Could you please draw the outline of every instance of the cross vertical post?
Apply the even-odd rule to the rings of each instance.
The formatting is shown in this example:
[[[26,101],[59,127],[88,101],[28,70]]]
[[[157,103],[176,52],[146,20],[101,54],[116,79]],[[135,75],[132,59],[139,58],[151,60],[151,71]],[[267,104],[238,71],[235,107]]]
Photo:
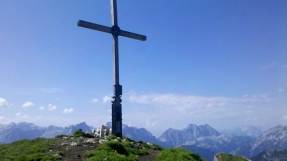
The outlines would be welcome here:
[[[122,87],[119,83],[119,64],[118,45],[118,36],[120,32],[120,30],[118,26],[117,17],[117,5],[116,0],[111,0],[111,6],[112,26],[113,46],[113,61],[114,83],[114,94],[112,102],[112,133],[117,136],[120,137],[122,137],[122,108],[121,104],[122,100],[121,99],[122,91]]]
[[[78,26],[87,28],[104,32],[112,34],[113,54],[113,73],[114,85],[112,105],[112,134],[113,134],[118,137],[122,137],[122,108],[121,103],[122,87],[119,83],[119,57],[118,40],[118,36],[122,36],[135,39],[138,40],[144,41],[146,40],[146,36],[126,31],[120,29],[118,25],[117,12],[117,5],[116,0],[111,0],[111,9],[112,23],[112,27],[109,27],[97,24],[84,21],[80,20],[78,22]]]

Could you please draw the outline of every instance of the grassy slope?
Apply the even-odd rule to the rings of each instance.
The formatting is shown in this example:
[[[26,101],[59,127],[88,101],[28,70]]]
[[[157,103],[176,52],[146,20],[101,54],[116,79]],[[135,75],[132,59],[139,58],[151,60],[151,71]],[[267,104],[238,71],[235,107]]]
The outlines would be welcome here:
[[[182,161],[186,160],[203,161],[206,159],[201,159],[199,155],[191,152],[182,148],[171,148],[165,149],[155,144],[150,144],[139,141],[140,142],[135,141],[131,139],[126,138],[124,139],[129,141],[124,141],[121,139],[114,136],[107,137],[108,142],[103,143],[93,150],[84,152],[84,157],[86,157],[88,161],[107,160],[131,161],[135,161],[139,160],[140,156],[144,156],[149,155],[149,150],[159,151],[159,154],[152,157],[156,160],[165,161],[174,161],[178,160]],[[66,136],[57,136],[58,140],[54,139],[39,138],[32,140],[22,140],[9,144],[0,145],[0,151],[1,161],[11,161],[40,160],[61,160],[62,156],[63,156],[65,151],[50,151],[50,147],[58,141],[57,144],[61,143],[58,139]],[[75,137],[83,137],[83,135],[79,133],[75,133],[74,136],[74,140],[78,140]]]
[[[52,145],[54,141],[54,139],[36,138],[38,139],[30,140],[22,140],[9,144],[0,145],[0,152],[1,160],[5,161],[16,160],[14,161],[27,160],[57,160],[62,157],[61,156],[62,152],[57,153],[55,152],[47,153]]]
[[[219,161],[247,161],[249,160],[241,156],[237,155],[234,156],[229,154],[221,153],[220,154],[216,154],[216,156],[218,160]]]
[[[159,161],[205,161],[205,159],[200,158],[199,154],[193,153],[182,148],[167,148],[169,149],[165,149],[157,156],[156,160]]]
[[[138,156],[140,156],[149,155],[148,150],[151,149],[158,150],[162,150],[163,148],[155,144],[149,144],[142,142],[137,142],[131,139],[126,139],[130,141],[127,141],[123,142],[121,138],[116,138],[115,136],[111,136],[107,138],[109,141],[102,144],[97,148],[95,150],[89,151],[84,154],[84,156],[88,158],[88,161],[104,160],[108,160],[129,161],[134,161],[138,160]],[[135,145],[139,145],[137,146],[135,148]]]
[[[182,161],[187,160],[191,160],[202,161],[199,155],[188,151],[181,148],[173,148],[163,149],[159,146],[155,144],[149,144],[141,142],[141,144],[137,147],[133,147],[137,142],[132,140],[129,142],[122,142],[120,139],[108,138],[109,141],[102,144],[94,150],[85,152],[84,156],[86,157],[88,161],[106,160],[131,161],[137,161],[139,156],[149,155],[148,150],[150,149],[157,150],[161,151],[156,160],[164,161],[175,160],[180,160]],[[17,141],[13,143],[9,144],[0,145],[0,151],[1,161],[10,161],[41,160],[61,160],[63,152],[49,152],[50,147],[55,143],[55,139],[38,138],[33,140],[25,140]]]

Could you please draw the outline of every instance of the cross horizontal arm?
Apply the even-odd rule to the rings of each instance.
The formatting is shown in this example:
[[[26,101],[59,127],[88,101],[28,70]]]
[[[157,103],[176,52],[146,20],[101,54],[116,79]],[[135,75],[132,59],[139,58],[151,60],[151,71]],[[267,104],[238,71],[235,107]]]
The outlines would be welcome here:
[[[86,21],[79,20],[78,22],[78,26],[87,28],[100,31],[108,33],[111,33],[111,28],[109,27],[97,24],[88,22]]]
[[[112,28],[110,27],[105,26],[93,23],[87,22],[88,21],[79,20],[78,22],[78,26],[87,28],[100,31],[108,33],[112,33]],[[146,40],[146,36],[130,32],[122,30],[120,30],[119,35],[120,36],[122,36],[135,39],[138,40],[144,41]]]
[[[135,39],[139,40],[144,41],[146,40],[146,36],[134,33],[122,30],[121,29],[120,35],[126,37]]]

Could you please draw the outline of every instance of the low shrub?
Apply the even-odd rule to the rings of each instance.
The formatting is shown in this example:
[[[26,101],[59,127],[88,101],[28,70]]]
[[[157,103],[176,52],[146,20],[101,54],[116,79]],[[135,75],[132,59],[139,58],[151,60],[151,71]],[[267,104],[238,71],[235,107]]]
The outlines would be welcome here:
[[[151,147],[151,148],[155,150],[163,150],[164,148],[156,144],[153,144],[149,146]]]
[[[206,159],[201,159],[199,155],[195,153],[193,153],[182,148],[168,148],[166,149],[165,149],[157,156],[156,161],[203,161]]]
[[[58,138],[69,137],[67,135],[61,134],[59,135],[58,135],[54,138]]]
[[[128,156],[129,154],[129,153],[125,147],[125,145],[124,147],[121,143],[117,142],[112,141],[105,143],[100,146],[99,146],[97,150],[102,151],[114,151],[120,154]]]
[[[84,156],[89,158],[88,161],[108,160],[127,161],[136,161],[138,160],[136,156],[133,153],[132,149],[132,144],[130,143],[124,142],[110,141],[100,145],[96,150],[84,153]]]
[[[83,129],[77,129],[73,134],[74,137],[84,137],[87,135],[81,130]]]
[[[148,155],[148,149],[150,149],[148,144],[144,143],[140,144],[142,145],[136,148],[135,146],[134,148],[134,143],[132,142],[122,142],[114,141],[110,141],[100,145],[96,150],[90,151],[85,153],[84,156],[90,158],[87,160],[105,160],[103,159],[110,160],[119,160],[136,161],[138,160],[137,156],[141,156]]]
[[[216,154],[216,157],[220,157],[222,161],[231,161],[229,160],[236,161],[247,161],[249,160],[239,155],[232,156],[234,155],[223,153],[219,153],[221,154]]]
[[[95,155],[91,157],[88,158],[87,161],[104,161],[102,160],[111,161],[138,161],[137,157],[133,156],[135,155],[130,155],[128,156],[120,154],[116,152],[110,152],[102,150],[98,151],[98,150],[94,152]]]

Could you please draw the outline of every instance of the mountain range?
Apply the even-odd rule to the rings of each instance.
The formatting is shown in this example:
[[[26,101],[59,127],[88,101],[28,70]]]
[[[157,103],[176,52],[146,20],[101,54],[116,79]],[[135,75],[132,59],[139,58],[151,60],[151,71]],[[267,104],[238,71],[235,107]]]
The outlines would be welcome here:
[[[274,149],[270,148],[272,149],[267,149],[262,152],[256,156],[250,159],[253,161],[286,161],[287,159],[287,150],[279,149]]]
[[[265,131],[264,128],[260,127],[252,126],[242,126],[231,130],[227,130],[225,129],[220,131],[221,134],[233,134],[239,136],[249,136],[255,138],[259,136]]]
[[[187,127],[181,130],[169,128],[161,135],[157,138],[144,128],[131,127],[123,124],[123,135],[139,141],[149,142],[158,144],[164,147],[180,147],[198,153],[200,156],[209,160],[213,160],[214,154],[222,152],[235,155],[237,154],[242,155],[248,158],[255,157],[263,152],[267,149],[273,148],[287,150],[287,126],[283,126],[279,125],[263,132],[257,127],[249,127],[244,130],[240,129],[243,132],[241,136],[230,133],[220,133],[209,125],[201,125],[189,124]],[[52,138],[60,134],[70,135],[77,129],[81,129],[84,131],[92,131],[94,128],[88,125],[84,122],[78,124],[65,127],[52,126],[44,127],[38,126],[31,123],[21,122],[20,123],[0,124],[0,144],[4,144],[24,139],[33,139],[39,137]],[[109,122],[105,125],[112,126]],[[274,154],[270,152],[267,154]]]
[[[51,125],[47,127],[43,127],[35,125],[35,124],[23,122],[17,123],[12,122],[12,123],[1,125],[0,123],[0,144],[10,143],[18,140],[27,139],[33,139],[39,137],[48,138],[52,138],[56,136],[61,134],[70,135],[77,129],[81,128],[84,131],[91,131],[91,127],[90,127],[84,122],[66,127],[60,127]]]
[[[198,126],[190,123],[187,127],[181,130],[173,129],[169,129],[164,132],[158,139],[160,141],[158,144],[162,145],[160,142],[162,142],[169,147],[181,147],[186,149],[195,151],[201,156],[209,160],[213,160],[214,154],[222,152],[231,153],[233,148],[234,149],[239,146],[243,143],[253,139],[252,137],[246,136],[237,136],[233,134],[221,134],[209,125],[207,124]]]
[[[243,155],[250,158],[255,156],[263,151],[268,148],[285,149],[287,149],[287,126],[278,125],[278,126],[272,128],[268,130],[261,135],[255,139],[250,140],[246,142],[245,142],[231,152],[232,154],[236,154]]]

